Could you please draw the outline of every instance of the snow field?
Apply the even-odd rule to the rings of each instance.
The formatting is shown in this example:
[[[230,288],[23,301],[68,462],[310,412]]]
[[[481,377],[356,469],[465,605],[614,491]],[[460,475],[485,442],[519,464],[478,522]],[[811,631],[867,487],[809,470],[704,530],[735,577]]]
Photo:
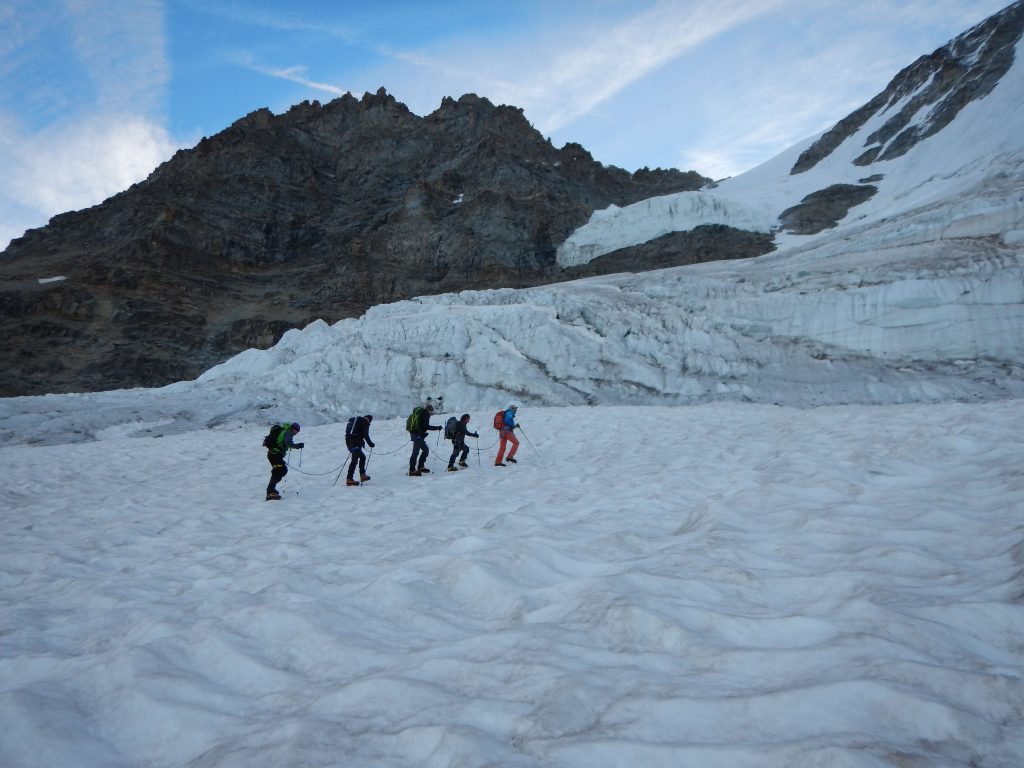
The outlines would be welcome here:
[[[343,458],[343,423],[304,428],[302,465],[295,457],[278,503],[261,500],[269,472],[259,430],[226,427],[158,438],[110,438],[86,444],[0,448],[9,476],[0,559],[0,763],[11,768],[84,764],[115,766],[501,765],[506,766],[878,766],[895,764],[1017,766],[1024,758],[1022,521],[1024,411],[1019,400],[994,403],[797,409],[762,406],[520,408],[526,432],[515,467],[493,468],[493,448],[458,473],[442,473],[450,445],[430,439],[432,476],[405,477],[409,450],[403,422],[375,420],[369,483],[357,489],[331,485]],[[472,412],[482,448],[494,443],[489,413]]]

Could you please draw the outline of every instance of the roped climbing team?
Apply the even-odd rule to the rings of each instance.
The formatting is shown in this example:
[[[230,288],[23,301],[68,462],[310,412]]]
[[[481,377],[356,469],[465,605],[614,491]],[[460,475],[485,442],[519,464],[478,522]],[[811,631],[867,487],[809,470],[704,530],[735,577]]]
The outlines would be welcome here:
[[[282,499],[276,487],[288,472],[286,457],[291,449],[303,449],[304,443],[293,442],[300,429],[299,423],[286,423],[274,426],[264,441],[268,460],[271,465],[271,476],[266,495],[268,501]],[[363,451],[364,445],[375,446],[368,433],[374,416],[367,414],[350,418],[346,427],[346,446],[350,453],[346,486],[357,486],[372,479],[366,474],[366,456]],[[430,472],[425,463],[430,451],[426,441],[429,432],[443,430],[441,426],[429,423],[434,410],[433,404],[429,402],[415,408],[408,418],[406,425],[412,444],[408,476],[418,476]],[[495,414],[493,425],[499,435],[499,448],[493,466],[504,467],[509,463],[517,463],[516,454],[519,444],[514,432],[519,426],[516,420],[517,406],[513,404]],[[449,436],[454,446],[446,471],[457,471],[455,464],[464,469],[470,467],[466,461],[469,451],[465,443],[466,436],[477,438],[479,434],[468,430],[470,414],[463,414],[453,426]],[[360,479],[356,481],[353,476],[358,467]]]

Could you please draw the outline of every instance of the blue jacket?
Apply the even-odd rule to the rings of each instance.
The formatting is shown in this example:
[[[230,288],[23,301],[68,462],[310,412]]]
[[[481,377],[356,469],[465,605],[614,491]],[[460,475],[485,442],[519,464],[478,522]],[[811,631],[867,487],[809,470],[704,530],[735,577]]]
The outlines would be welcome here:
[[[504,418],[504,422],[505,428],[509,430],[513,430],[517,425],[515,421],[515,412],[511,409],[505,410]]]

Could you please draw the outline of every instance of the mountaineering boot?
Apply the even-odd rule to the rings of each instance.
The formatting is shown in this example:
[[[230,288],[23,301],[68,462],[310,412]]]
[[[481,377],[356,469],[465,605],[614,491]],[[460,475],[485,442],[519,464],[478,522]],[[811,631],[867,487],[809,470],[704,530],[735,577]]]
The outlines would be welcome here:
[[[432,472],[429,468],[424,467],[419,467],[417,472],[425,474]]]
[[[494,465],[495,466],[500,467],[504,467],[507,465],[504,463],[496,461]]]
[[[504,460],[507,462],[515,464],[518,461],[514,458],[512,457],[508,457]]]
[[[469,464],[464,461],[460,461],[457,466],[464,468],[468,468]]]
[[[272,491],[267,493],[266,500],[280,500],[281,498],[280,494],[276,491]]]
[[[407,476],[420,476],[421,472],[417,470],[413,470],[415,471],[410,471]]]
[[[459,470],[456,467],[452,466],[448,466],[446,471],[451,472],[455,472]]]
[[[349,477],[346,481],[346,485],[349,486],[358,486],[361,484],[360,483]]]
[[[370,481],[371,477],[365,474],[360,474],[360,480],[361,482],[365,482]]]

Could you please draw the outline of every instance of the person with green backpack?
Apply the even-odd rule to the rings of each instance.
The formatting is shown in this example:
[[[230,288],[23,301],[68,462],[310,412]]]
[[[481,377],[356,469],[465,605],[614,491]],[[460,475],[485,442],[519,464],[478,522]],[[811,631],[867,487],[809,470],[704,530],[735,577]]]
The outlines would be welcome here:
[[[300,425],[296,423],[286,423],[279,425],[274,425],[262,443],[267,449],[267,458],[272,468],[270,480],[266,490],[266,500],[280,500],[281,496],[276,487],[288,472],[288,469],[285,458],[288,451],[293,448],[302,450],[304,443],[295,443],[293,437],[300,432]]]
[[[409,464],[409,476],[419,476],[431,471],[425,467],[426,460],[429,455],[429,448],[426,443],[426,438],[429,431],[440,431],[443,427],[430,425],[430,416],[434,411],[433,405],[429,402],[425,405],[416,407],[407,419],[407,427],[413,446]]]

